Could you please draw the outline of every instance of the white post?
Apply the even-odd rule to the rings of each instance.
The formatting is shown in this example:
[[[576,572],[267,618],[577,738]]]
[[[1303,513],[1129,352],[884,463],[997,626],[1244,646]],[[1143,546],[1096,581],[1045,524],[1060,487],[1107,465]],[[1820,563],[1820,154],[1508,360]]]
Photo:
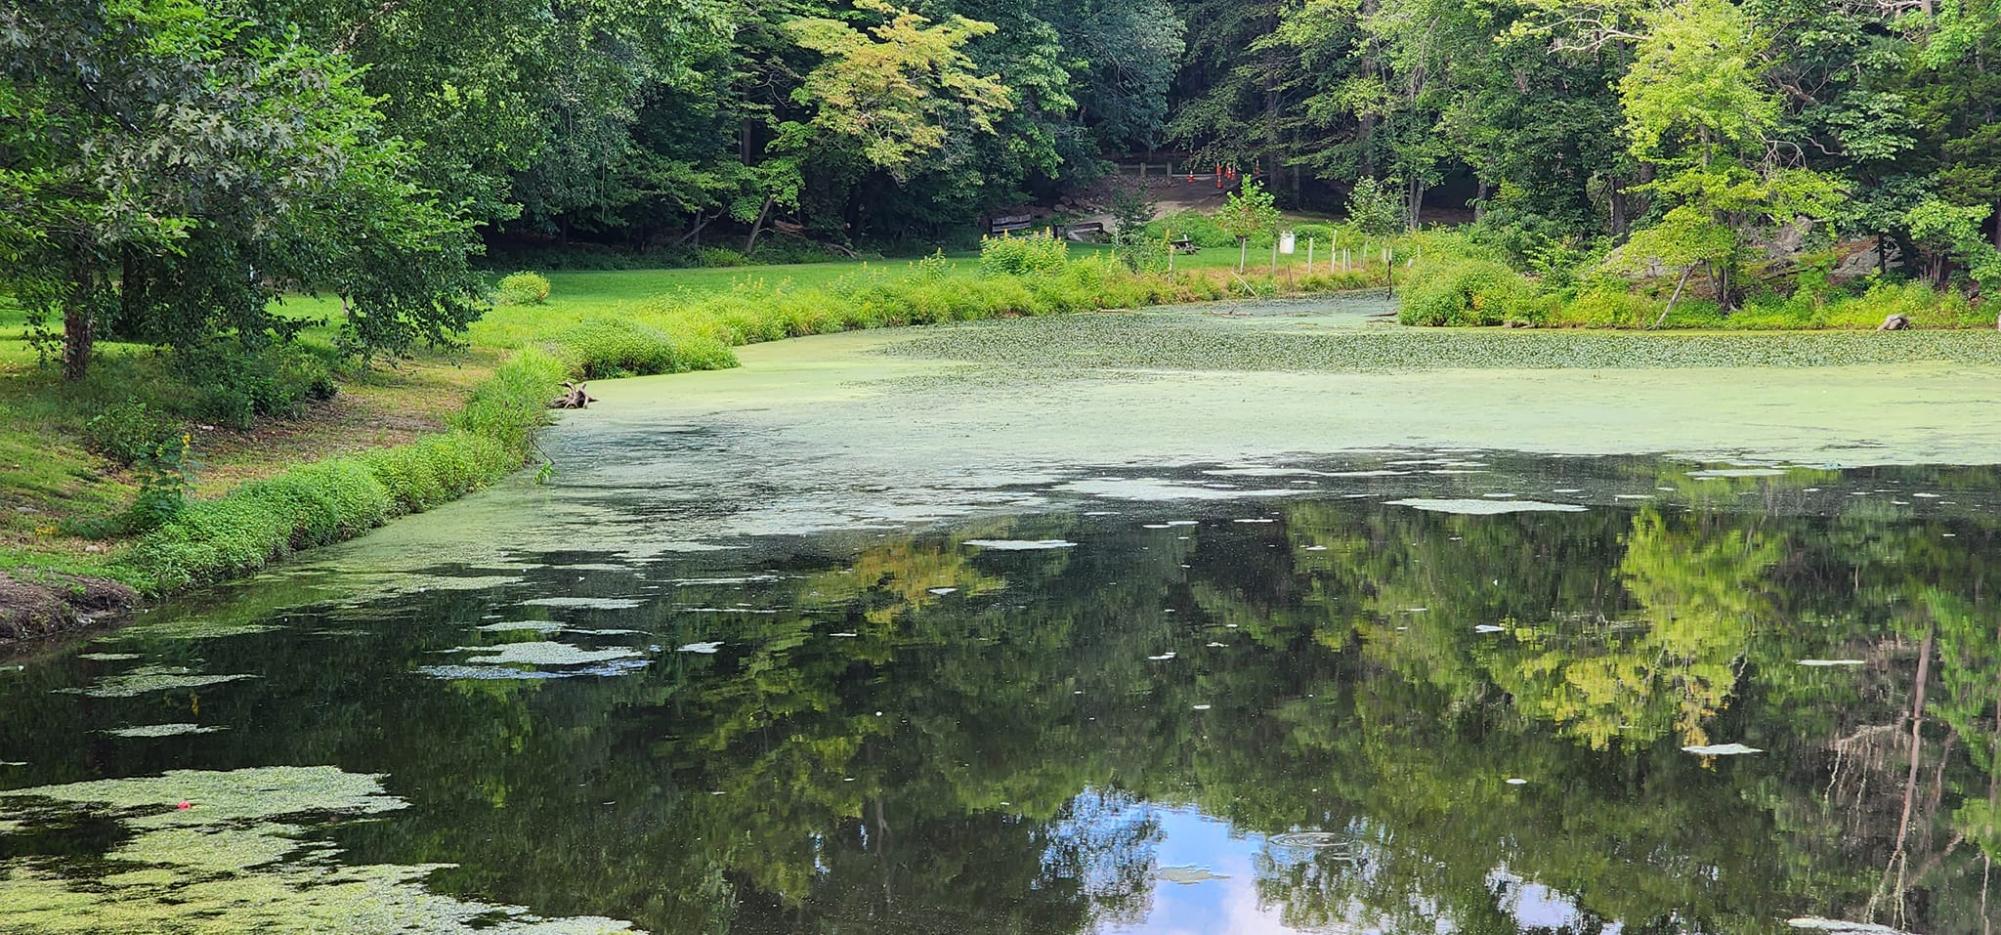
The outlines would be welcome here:
[[[1315,263],[1315,238],[1309,236],[1309,249],[1307,261],[1307,270],[1310,275]]]

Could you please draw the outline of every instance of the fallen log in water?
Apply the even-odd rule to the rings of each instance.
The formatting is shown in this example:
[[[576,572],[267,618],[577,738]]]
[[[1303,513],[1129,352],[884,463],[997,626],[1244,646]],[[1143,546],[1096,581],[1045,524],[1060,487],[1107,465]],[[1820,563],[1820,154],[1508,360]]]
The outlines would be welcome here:
[[[565,389],[564,393],[551,400],[548,408],[563,409],[584,409],[592,402],[597,401],[595,397],[590,396],[586,390],[587,384],[570,381],[565,381],[561,384]]]

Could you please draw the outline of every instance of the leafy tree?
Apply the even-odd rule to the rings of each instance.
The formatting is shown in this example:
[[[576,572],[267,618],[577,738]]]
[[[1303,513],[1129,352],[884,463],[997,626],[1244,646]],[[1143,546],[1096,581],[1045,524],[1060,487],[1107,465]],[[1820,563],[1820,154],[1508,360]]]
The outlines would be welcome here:
[[[2001,291],[2001,253],[1982,235],[1981,226],[1993,211],[1988,206],[1958,206],[1936,199],[1929,199],[1912,208],[1906,220],[1914,240],[1927,254],[1927,275],[1938,285],[1945,285],[1951,262],[1961,263],[1969,277],[1986,293]]]
[[[465,211],[415,184],[416,149],[381,130],[381,118],[346,59],[304,46],[293,32],[274,32],[185,0],[19,4],[0,10],[0,167],[8,280],[39,323],[60,319],[64,374],[73,379],[85,375],[98,329],[113,314],[138,337],[190,349],[227,337],[251,348],[289,335],[302,323],[273,312],[273,301],[287,291],[328,291],[342,301],[341,339],[351,352],[400,351],[419,338],[445,342],[479,313],[478,288],[465,263],[477,246]]]
[[[1231,193],[1222,207],[1217,210],[1215,218],[1219,226],[1228,234],[1238,240],[1240,247],[1239,273],[1244,271],[1247,258],[1247,245],[1250,238],[1258,234],[1276,230],[1281,217],[1272,194],[1253,180],[1246,180],[1238,191]]]
[[[867,162],[901,179],[910,176],[913,161],[943,147],[951,128],[959,125],[976,132],[993,133],[995,117],[1012,106],[1006,89],[997,76],[976,74],[963,48],[970,40],[995,33],[995,25],[955,15],[936,25],[923,16],[880,0],[856,0],[856,8],[883,16],[884,21],[863,31],[830,18],[802,18],[787,26],[800,46],[822,54],[824,60],[808,74],[793,94],[795,102],[813,108],[812,126],[830,142],[854,146]]]
[[[1659,167],[1663,174],[1645,187],[1666,208],[1659,221],[1634,235],[1625,248],[1629,265],[1652,260],[1683,270],[1663,319],[1697,266],[1707,269],[1719,302],[1731,306],[1735,277],[1746,258],[1747,242],[1753,234],[1829,215],[1840,193],[1838,182],[1815,171],[1772,164],[1770,135],[1779,122],[1778,98],[1761,85],[1758,58],[1764,48],[1743,11],[1726,0],[1685,0],[1648,17],[1649,32],[1637,44],[1635,61],[1619,84],[1632,156]]]
[[[1347,208],[1347,218],[1364,233],[1379,236],[1391,234],[1403,226],[1404,216],[1403,208],[1392,187],[1370,177],[1362,177],[1355,182],[1349,193]]]

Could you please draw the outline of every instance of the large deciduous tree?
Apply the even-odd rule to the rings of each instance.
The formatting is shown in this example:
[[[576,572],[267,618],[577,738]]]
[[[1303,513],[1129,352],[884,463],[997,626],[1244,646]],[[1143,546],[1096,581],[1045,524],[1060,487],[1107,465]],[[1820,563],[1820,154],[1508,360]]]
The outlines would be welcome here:
[[[1625,248],[1629,263],[1659,262],[1682,270],[1676,296],[1697,266],[1709,271],[1718,301],[1728,308],[1751,236],[1830,214],[1840,191],[1835,180],[1810,169],[1781,164],[1772,134],[1782,115],[1779,99],[1763,84],[1759,57],[1764,47],[1742,10],[1728,0],[1683,0],[1648,17],[1648,33],[1637,42],[1635,61],[1619,84],[1630,154],[1659,168],[1660,176],[1646,187],[1664,208],[1659,221],[1633,234]]]
[[[307,47],[294,32],[219,13],[191,0],[18,0],[0,7],[0,263],[0,276],[60,346],[65,375],[84,376],[100,326],[114,320],[131,336],[185,348],[227,338],[251,347],[290,335],[301,323],[273,312],[273,301],[288,291],[329,291],[342,301],[341,340],[352,351],[401,350],[418,339],[447,340],[479,313],[478,288],[466,265],[478,242],[462,206],[444,201],[413,181],[417,154],[407,142],[383,133],[375,101],[361,90],[356,69],[343,56]]]

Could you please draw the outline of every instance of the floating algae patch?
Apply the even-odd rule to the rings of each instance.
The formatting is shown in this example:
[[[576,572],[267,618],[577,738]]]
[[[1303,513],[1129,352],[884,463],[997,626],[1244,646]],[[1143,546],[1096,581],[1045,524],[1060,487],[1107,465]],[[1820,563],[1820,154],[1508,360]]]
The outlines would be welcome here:
[[[1158,880],[1183,885],[1191,885],[1216,880],[1229,879],[1228,875],[1216,873],[1208,868],[1196,866],[1171,866],[1157,869],[1154,875]]]
[[[101,732],[109,735],[127,738],[153,738],[192,734],[200,734],[217,732],[227,729],[222,727],[197,725],[190,723],[166,723],[162,724],[143,725],[120,728],[106,729]]]
[[[476,626],[476,630],[492,632],[506,632],[529,631],[541,633],[551,633],[563,629],[562,624],[551,621],[529,620],[506,621]]]
[[[79,653],[76,658],[97,661],[128,661],[142,658],[142,654],[132,653],[90,652],[86,653]]]
[[[275,624],[250,621],[223,621],[200,617],[183,618],[140,623],[104,637],[104,641],[115,641],[143,639],[197,640],[215,639],[263,633],[279,629]]]
[[[522,602],[524,605],[567,608],[601,609],[610,610],[631,609],[643,606],[644,600],[635,598],[615,598],[563,596],[530,599]]]
[[[1008,551],[1027,551],[1063,549],[1076,547],[1076,543],[1061,539],[1025,540],[968,539],[963,544],[991,550]]]
[[[200,687],[258,677],[246,674],[212,675],[194,673],[185,667],[167,666],[144,666],[122,674],[103,676],[88,687],[56,689],[60,692],[104,698],[119,698],[132,697],[152,692]]]
[[[1698,478],[1731,478],[1776,477],[1786,476],[1789,472],[1781,468],[1769,467],[1743,467],[1734,468],[1706,469],[1686,472],[1688,476]]]
[[[1531,500],[1457,499],[1408,498],[1386,502],[1390,505],[1405,506],[1427,511],[1468,515],[1492,515],[1523,512],[1585,512],[1587,508],[1580,505]]]
[[[1980,365],[1991,364],[1998,343],[1992,333],[1975,331],[1914,331],[1910,340],[1886,341],[1872,332],[1705,333],[1614,333],[1579,331],[1510,331],[1463,329],[1361,329],[1273,332],[1191,317],[1085,315],[993,322],[942,329],[882,347],[882,354],[1003,365],[1012,368],[1133,368],[1202,371],[1413,371],[1503,369],[1668,369],[1740,367],[1795,368],[1936,361]]]
[[[639,653],[635,649],[613,648],[590,650],[570,644],[548,641],[505,644],[493,647],[464,647],[459,651],[487,653],[483,655],[468,657],[466,663],[474,665],[508,665],[563,666],[588,665],[637,657]]]
[[[405,808],[405,802],[384,792],[377,777],[322,766],[210,771],[170,771],[160,776],[85,782],[0,792],[0,834],[18,833],[55,813],[118,821],[132,835],[102,856],[23,857],[0,861],[0,915],[10,933],[170,932],[203,935],[244,932],[308,933],[489,932],[553,935],[630,931],[630,924],[594,917],[541,918],[520,907],[457,899],[428,890],[423,879],[446,864],[341,866],[335,848],[310,838],[306,828],[285,819],[369,816]]]
[[[1352,839],[1338,833],[1323,831],[1295,831],[1273,835],[1268,839],[1271,844],[1282,847],[1318,850],[1337,848],[1348,848],[1352,846]]]
[[[1702,756],[1731,756],[1755,754],[1765,752],[1759,748],[1750,747],[1741,743],[1731,742],[1732,743],[1685,746],[1681,748],[1686,752]]]
[[[1057,489],[1102,498],[1141,501],[1191,500],[1225,500],[1246,497],[1295,496],[1301,492],[1296,489],[1254,489],[1218,488],[1155,478],[1093,478],[1061,484]]]
[[[1302,468],[1270,467],[1237,467],[1207,470],[1203,471],[1205,475],[1229,477],[1258,477],[1256,478],[1327,476],[1324,472]]]

